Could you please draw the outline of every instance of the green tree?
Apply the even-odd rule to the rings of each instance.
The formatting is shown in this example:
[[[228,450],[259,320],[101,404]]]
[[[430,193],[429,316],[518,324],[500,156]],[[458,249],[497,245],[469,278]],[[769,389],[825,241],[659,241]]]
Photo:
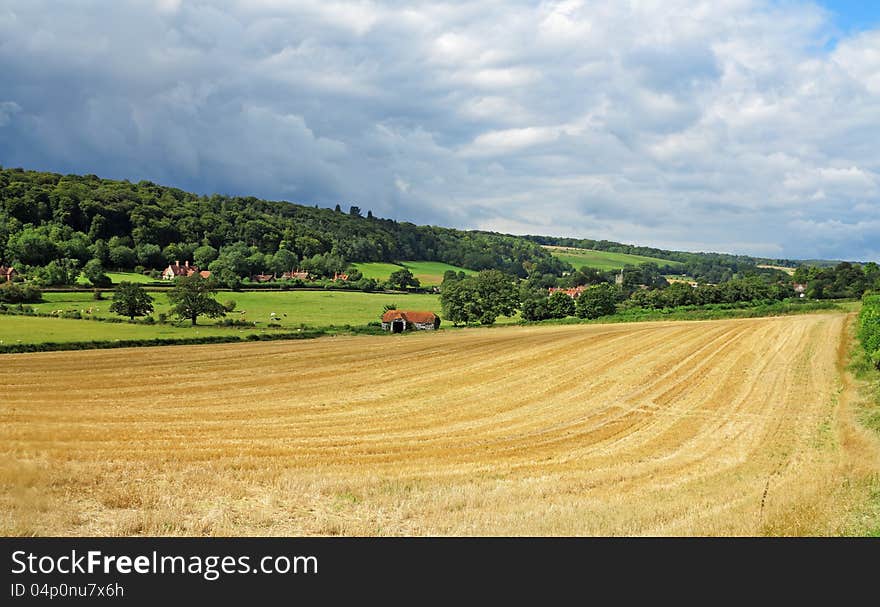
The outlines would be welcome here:
[[[127,282],[121,282],[116,288],[114,292],[113,300],[110,306],[110,311],[119,315],[128,317],[132,322],[136,316],[144,316],[153,312],[153,299],[146,291],[143,287],[135,283]]]
[[[538,321],[547,319],[551,317],[550,311],[548,307],[548,298],[539,295],[522,300],[521,306],[521,315],[524,320],[531,321]]]
[[[159,269],[164,267],[165,260],[161,249],[158,245],[150,243],[144,243],[135,248],[136,257],[139,264],[149,268]]]
[[[35,282],[42,286],[62,286],[74,284],[79,274],[79,264],[74,260],[68,259],[52,260],[46,265],[35,270],[33,274]]]
[[[87,262],[83,268],[83,273],[86,279],[95,287],[105,287],[110,286],[111,282],[110,278],[106,275],[102,264],[99,259],[92,259]]]
[[[120,244],[119,246],[111,247],[109,254],[110,261],[113,266],[120,269],[131,269],[137,264],[137,257],[135,251],[131,248]]]
[[[609,284],[601,284],[596,286],[585,289],[578,298],[576,304],[576,313],[578,317],[592,319],[607,315],[614,314],[616,310],[617,289],[613,286]]]
[[[21,231],[9,238],[8,248],[12,257],[25,264],[32,265],[44,265],[48,263],[59,255],[58,247],[51,239],[44,229],[38,229],[28,226]]]
[[[393,288],[405,289],[409,287],[417,288],[420,287],[420,281],[414,277],[412,273],[409,269],[404,267],[394,272],[393,271],[389,277],[388,282]]]
[[[11,282],[0,283],[0,302],[14,304],[39,302],[42,298],[42,292],[37,288],[30,284],[22,284]]]
[[[456,324],[480,323],[486,325],[493,325],[498,316],[514,314],[518,307],[518,299],[516,287],[510,277],[497,270],[485,270],[476,275],[445,283],[441,288],[441,304],[445,318]]]
[[[210,245],[206,244],[195,249],[193,256],[193,260],[196,265],[201,268],[207,268],[209,264],[218,258],[219,253],[217,249]]]
[[[198,274],[193,275],[176,279],[174,287],[168,291],[168,299],[172,305],[171,312],[183,319],[190,319],[192,326],[196,325],[198,316],[204,315],[213,318],[225,316],[226,311],[222,305],[212,297],[217,291],[213,281],[204,279]]]
[[[547,307],[551,318],[563,318],[575,315],[576,309],[575,300],[564,292],[554,292],[549,298],[547,302]]]
[[[287,249],[281,248],[272,257],[269,267],[272,272],[278,275],[294,270],[299,262],[297,255],[293,252]]]

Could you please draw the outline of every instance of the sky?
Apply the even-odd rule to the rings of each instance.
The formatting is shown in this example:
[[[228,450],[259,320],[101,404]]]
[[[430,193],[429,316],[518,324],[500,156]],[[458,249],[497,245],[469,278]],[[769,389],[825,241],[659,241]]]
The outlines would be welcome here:
[[[205,194],[249,195],[321,206],[351,205],[402,221],[507,232],[604,239],[683,250],[709,250],[785,258],[880,260],[880,9],[855,1],[757,0],[621,0],[389,2],[366,0],[0,0],[0,165],[155,182]]]

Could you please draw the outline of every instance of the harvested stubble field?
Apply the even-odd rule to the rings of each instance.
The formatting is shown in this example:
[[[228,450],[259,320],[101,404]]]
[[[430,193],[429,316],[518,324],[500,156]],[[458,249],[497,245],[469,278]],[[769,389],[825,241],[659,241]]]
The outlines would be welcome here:
[[[846,314],[818,314],[793,317],[714,321],[487,329],[388,337],[339,337],[311,341],[4,356],[0,392],[0,532],[7,534],[116,535],[145,534],[288,534],[857,534],[877,522],[878,438],[855,422],[853,394],[841,366],[848,343]]]

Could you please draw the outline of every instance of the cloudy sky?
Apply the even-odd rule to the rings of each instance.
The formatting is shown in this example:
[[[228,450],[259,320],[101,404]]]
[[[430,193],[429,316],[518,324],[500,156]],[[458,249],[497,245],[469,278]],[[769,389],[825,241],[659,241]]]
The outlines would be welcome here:
[[[356,204],[384,217],[458,227],[607,239],[681,249],[739,252],[776,257],[879,259],[880,249],[880,11],[866,2],[786,0],[619,0],[408,2],[313,0],[0,0],[0,161],[1,165],[153,181],[203,193],[244,194],[324,206]]]

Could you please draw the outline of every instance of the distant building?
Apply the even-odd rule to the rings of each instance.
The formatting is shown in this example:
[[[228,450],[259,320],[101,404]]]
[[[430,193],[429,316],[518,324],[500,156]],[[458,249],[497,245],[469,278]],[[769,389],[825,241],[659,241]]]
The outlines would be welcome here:
[[[305,271],[297,269],[298,270],[287,272],[282,273],[282,280],[292,280],[296,279],[305,281],[309,279],[309,272]]]
[[[561,292],[565,294],[574,299],[580,296],[587,287],[585,286],[577,286],[579,287],[569,288],[550,287],[548,290],[550,296],[557,292]]]
[[[275,276],[271,274],[257,274],[250,277],[252,282],[264,283],[271,282],[275,280]]]
[[[349,279],[349,275],[345,273],[336,273],[335,271],[333,279],[335,281],[346,281]]]
[[[400,333],[409,330],[435,330],[439,328],[441,320],[434,312],[390,310],[383,314],[382,319],[382,329],[394,333]]]
[[[0,282],[11,282],[16,272],[14,268],[10,266],[0,265]]]
[[[179,261],[175,261],[175,264],[171,264],[162,272],[162,280],[173,280],[179,277],[185,276],[187,277],[197,273],[203,278],[208,278],[212,275],[210,271],[200,271],[198,267],[194,265],[190,265],[188,260],[182,266]]]

